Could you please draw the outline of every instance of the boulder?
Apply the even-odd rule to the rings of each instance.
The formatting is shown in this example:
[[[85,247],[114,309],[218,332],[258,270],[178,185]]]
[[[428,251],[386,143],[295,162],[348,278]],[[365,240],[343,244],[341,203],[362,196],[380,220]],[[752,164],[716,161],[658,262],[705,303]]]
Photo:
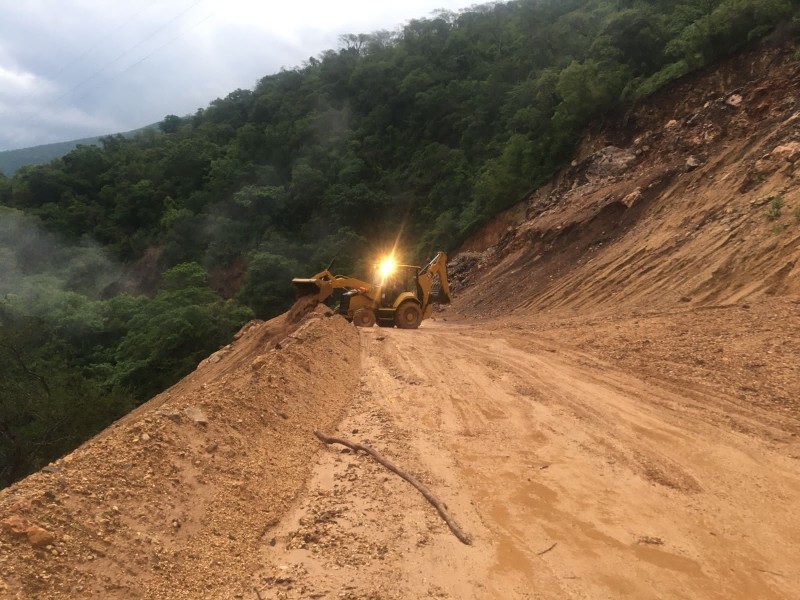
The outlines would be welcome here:
[[[587,160],[587,174],[597,177],[604,177],[620,175],[628,170],[637,160],[635,153],[613,146],[608,146],[589,156]]]
[[[790,142],[781,145],[772,150],[771,156],[779,160],[782,160],[793,163],[797,162],[800,157],[800,142]]]
[[[687,171],[691,171],[705,164],[705,157],[693,155],[687,158],[686,167]]]
[[[727,98],[726,103],[729,106],[736,108],[740,107],[743,101],[743,97],[738,94],[734,94]]]

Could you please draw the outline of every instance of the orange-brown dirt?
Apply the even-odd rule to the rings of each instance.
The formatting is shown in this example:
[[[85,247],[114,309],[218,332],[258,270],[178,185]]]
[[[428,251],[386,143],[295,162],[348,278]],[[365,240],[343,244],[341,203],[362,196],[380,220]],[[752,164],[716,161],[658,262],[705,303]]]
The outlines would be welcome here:
[[[359,378],[359,359],[356,330],[340,317],[330,318],[319,308],[304,315],[293,312],[267,323],[250,323],[234,343],[204,361],[194,373],[72,453],[0,494],[0,598],[202,598],[231,597],[245,590],[246,576],[259,568],[258,551],[271,527],[279,521],[304,485],[319,445],[308,433],[313,428],[331,428],[339,421]],[[33,544],[26,530],[40,527],[51,537]]]
[[[195,373],[50,468],[0,493],[0,598],[215,598],[256,600],[299,598],[595,599],[602,598],[799,599],[800,595],[800,266],[800,67],[789,50],[764,48],[742,54],[713,71],[688,78],[617,119],[610,118],[590,130],[572,166],[474,237],[455,268],[456,302],[414,331],[376,328],[357,330],[340,318],[300,303],[287,317],[249,327],[237,341],[204,362]],[[460,544],[418,491],[365,456],[317,442],[313,429],[369,445],[431,488],[474,543]]]

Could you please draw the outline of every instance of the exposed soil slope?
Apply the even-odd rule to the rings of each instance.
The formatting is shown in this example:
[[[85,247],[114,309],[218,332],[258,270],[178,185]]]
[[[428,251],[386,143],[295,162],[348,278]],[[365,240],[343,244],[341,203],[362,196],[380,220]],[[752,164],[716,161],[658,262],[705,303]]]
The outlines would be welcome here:
[[[242,591],[243,575],[258,570],[257,552],[267,531],[286,511],[304,485],[317,444],[308,431],[336,424],[359,376],[359,358],[355,329],[340,317],[329,318],[321,308],[304,316],[303,308],[267,323],[252,323],[233,344],[204,361],[194,373],[55,464],[0,493],[0,588],[10,598],[228,598]]]
[[[800,65],[790,50],[774,49],[741,55],[709,73],[692,77],[588,135],[576,160],[549,185],[535,193],[527,204],[527,219],[504,233],[500,242],[485,253],[478,273],[471,278],[473,285],[462,294],[460,307],[468,315],[482,317],[518,312],[558,311],[618,311],[635,307],[673,307],[680,299],[693,305],[719,305],[765,296],[800,295]],[[500,233],[492,223],[486,229]]]

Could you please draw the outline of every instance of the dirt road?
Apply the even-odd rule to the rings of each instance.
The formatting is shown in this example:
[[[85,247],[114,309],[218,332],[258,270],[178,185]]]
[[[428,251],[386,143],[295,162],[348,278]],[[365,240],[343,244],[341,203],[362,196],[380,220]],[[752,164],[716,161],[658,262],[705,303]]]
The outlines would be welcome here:
[[[498,323],[464,324],[428,321],[417,331],[372,329],[361,331],[363,375],[356,401],[336,434],[369,445],[418,476],[446,503],[458,523],[474,538],[473,546],[460,544],[416,490],[369,459],[334,447],[323,449],[304,497],[277,527],[263,551],[264,570],[252,581],[261,598],[764,598],[800,598],[800,449],[797,416],[754,407],[744,410],[741,402],[715,388],[624,370],[599,355],[577,350],[573,340],[532,334],[523,327]]]

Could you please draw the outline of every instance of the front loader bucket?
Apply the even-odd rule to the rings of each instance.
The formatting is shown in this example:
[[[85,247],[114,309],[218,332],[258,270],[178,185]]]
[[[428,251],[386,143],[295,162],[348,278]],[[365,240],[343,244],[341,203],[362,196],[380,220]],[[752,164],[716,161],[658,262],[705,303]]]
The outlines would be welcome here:
[[[309,296],[313,297],[319,302],[323,301],[330,295],[331,289],[326,289],[331,287],[328,285],[324,285],[324,283],[317,279],[304,279],[296,278],[291,281],[295,286],[297,290],[297,298]]]

